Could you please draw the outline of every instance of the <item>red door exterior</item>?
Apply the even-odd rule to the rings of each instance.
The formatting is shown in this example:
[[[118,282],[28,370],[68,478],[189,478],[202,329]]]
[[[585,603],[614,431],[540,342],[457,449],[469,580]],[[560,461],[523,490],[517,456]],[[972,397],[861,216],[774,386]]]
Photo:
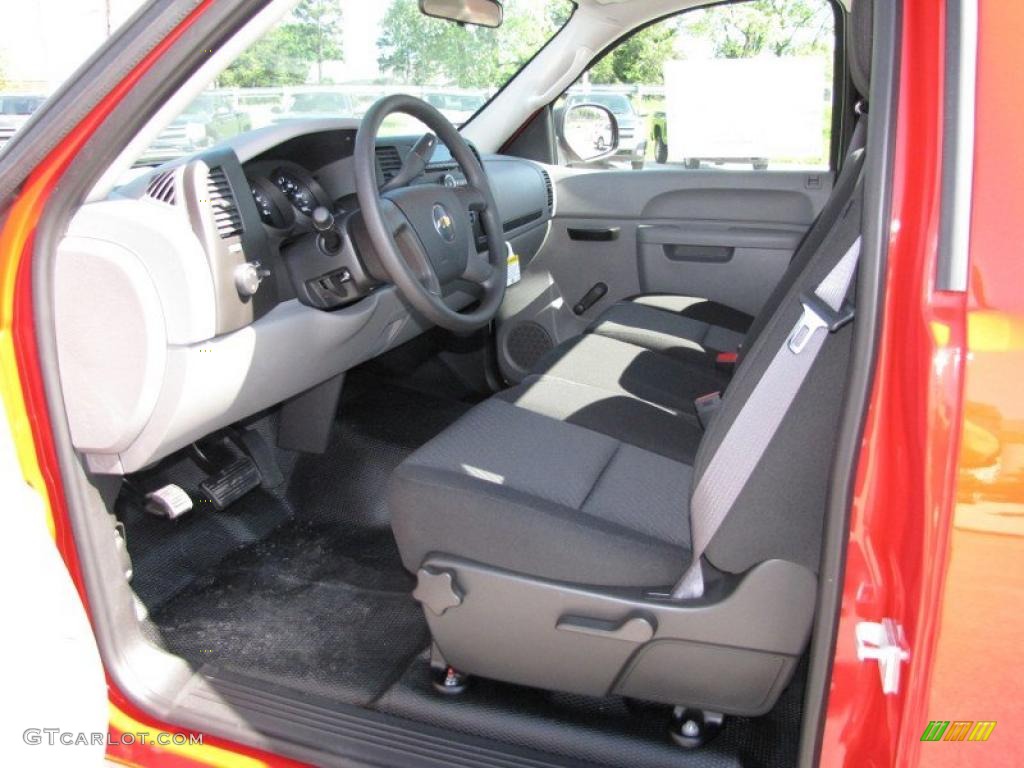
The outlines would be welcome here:
[[[944,2],[909,0],[905,4],[897,141],[886,304],[877,374],[863,446],[854,506],[835,667],[821,761],[825,766],[1020,765],[1016,736],[1024,722],[1024,673],[1016,657],[1024,638],[1024,485],[1024,253],[1019,232],[1024,219],[1024,155],[1018,150],[1024,117],[1021,82],[1024,5],[997,0],[980,0],[975,166],[970,245],[971,268],[968,294],[934,290],[942,129]],[[855,624],[893,617],[904,626],[912,657],[902,670],[901,692],[893,697],[882,695],[876,664],[856,660]],[[984,742],[955,738],[974,729],[949,725],[995,721]],[[938,741],[922,740],[932,720],[948,723]]]

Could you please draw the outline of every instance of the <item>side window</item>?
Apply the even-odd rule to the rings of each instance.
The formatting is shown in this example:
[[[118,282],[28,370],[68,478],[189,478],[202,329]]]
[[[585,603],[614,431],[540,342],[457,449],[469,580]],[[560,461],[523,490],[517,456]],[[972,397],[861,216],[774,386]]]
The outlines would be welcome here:
[[[684,12],[649,26],[628,37],[593,64],[562,98],[562,152],[564,164],[642,169],[673,168],[737,170],[827,170],[830,161],[835,37],[835,15],[829,0],[747,0]],[[608,115],[594,104],[614,114],[620,139],[614,151]]]

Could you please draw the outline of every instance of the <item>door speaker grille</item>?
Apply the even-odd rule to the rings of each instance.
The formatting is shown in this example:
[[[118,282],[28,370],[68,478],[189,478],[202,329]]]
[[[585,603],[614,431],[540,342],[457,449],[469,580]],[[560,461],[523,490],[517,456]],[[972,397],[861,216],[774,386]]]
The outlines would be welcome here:
[[[506,349],[509,359],[519,368],[526,371],[531,370],[545,353],[550,351],[554,345],[550,335],[544,327],[537,323],[531,321],[516,324],[509,333],[506,339]]]

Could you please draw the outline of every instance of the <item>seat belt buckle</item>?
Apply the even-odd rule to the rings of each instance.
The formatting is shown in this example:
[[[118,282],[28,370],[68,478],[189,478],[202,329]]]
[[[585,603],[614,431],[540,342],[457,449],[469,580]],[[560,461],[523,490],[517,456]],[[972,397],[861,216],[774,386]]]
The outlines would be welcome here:
[[[835,310],[814,291],[801,294],[800,300],[803,308],[802,316],[787,341],[788,348],[795,354],[800,354],[818,330],[825,329],[830,333],[837,331],[848,323],[854,318],[855,310],[853,305],[845,300],[839,309]]]
[[[730,352],[719,352],[716,356],[715,361],[716,367],[724,371],[731,372],[733,371],[738,361],[738,351],[734,351]]]
[[[720,410],[722,399],[720,391],[715,391],[698,397],[694,401],[695,410],[699,422],[702,428],[706,431],[709,427],[715,414]]]

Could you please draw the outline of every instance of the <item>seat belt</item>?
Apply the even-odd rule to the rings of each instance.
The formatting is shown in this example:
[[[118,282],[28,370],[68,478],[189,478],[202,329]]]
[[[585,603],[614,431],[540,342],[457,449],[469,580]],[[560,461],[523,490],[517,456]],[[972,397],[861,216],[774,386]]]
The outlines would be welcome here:
[[[802,314],[785,343],[781,346],[741,409],[709,463],[694,492],[691,504],[692,561],[671,594],[675,599],[699,598],[705,590],[701,563],[704,552],[745,486],[792,403],[829,335],[853,319],[854,308],[846,299],[860,255],[861,239],[859,235],[846,253],[813,291],[801,295]]]

